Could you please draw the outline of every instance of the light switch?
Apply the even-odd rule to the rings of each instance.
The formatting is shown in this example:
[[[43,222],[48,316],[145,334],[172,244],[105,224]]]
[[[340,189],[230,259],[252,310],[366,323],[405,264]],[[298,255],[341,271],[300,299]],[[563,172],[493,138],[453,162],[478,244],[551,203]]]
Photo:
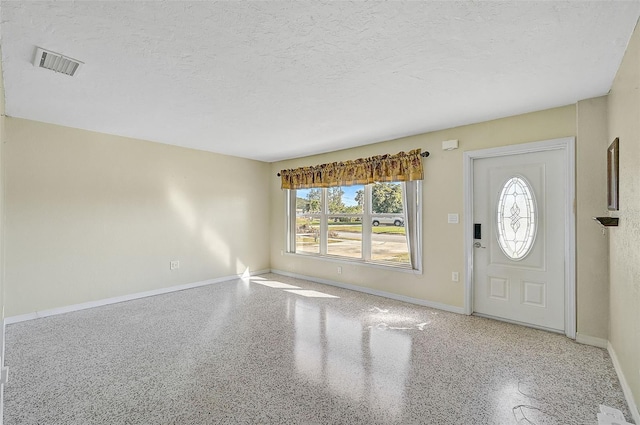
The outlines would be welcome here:
[[[459,222],[459,215],[456,213],[449,213],[448,216],[448,223],[451,224],[458,224]]]

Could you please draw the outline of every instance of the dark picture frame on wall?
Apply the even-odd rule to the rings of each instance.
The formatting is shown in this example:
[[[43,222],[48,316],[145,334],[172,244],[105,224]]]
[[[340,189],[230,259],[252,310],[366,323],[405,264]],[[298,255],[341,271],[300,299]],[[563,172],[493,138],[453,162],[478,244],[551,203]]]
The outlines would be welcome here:
[[[616,138],[609,146],[607,152],[607,176],[608,210],[613,211],[619,210],[619,138]]]

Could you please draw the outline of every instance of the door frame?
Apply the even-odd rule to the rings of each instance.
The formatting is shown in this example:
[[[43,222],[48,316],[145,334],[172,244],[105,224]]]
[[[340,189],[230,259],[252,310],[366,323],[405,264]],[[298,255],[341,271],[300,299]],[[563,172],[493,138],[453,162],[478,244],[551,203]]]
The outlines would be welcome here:
[[[464,313],[470,316],[473,312],[473,274],[474,270],[473,259],[473,192],[474,160],[480,159],[554,150],[563,150],[565,154],[565,164],[567,175],[567,184],[565,198],[565,268],[564,272],[565,282],[565,304],[564,308],[565,328],[565,335],[572,339],[576,339],[576,257],[575,228],[576,224],[575,213],[575,138],[571,137],[561,138],[520,144],[463,152],[464,203],[464,250],[465,256]]]

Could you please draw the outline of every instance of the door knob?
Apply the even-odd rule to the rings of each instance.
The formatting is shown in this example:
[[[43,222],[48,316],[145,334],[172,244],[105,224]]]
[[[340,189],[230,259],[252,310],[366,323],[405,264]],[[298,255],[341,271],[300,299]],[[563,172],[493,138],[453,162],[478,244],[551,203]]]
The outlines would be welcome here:
[[[487,247],[481,246],[481,243],[480,242],[476,242],[473,244],[474,248],[485,248]]]

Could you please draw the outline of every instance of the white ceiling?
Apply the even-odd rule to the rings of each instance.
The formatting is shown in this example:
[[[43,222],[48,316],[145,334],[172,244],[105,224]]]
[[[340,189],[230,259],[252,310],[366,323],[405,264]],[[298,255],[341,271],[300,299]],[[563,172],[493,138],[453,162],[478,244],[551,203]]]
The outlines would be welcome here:
[[[608,92],[640,13],[640,1],[501,2],[467,1],[378,2],[292,1],[243,2],[154,2],[4,1],[0,3],[3,62],[7,115],[266,161],[272,161],[319,153],[568,104]],[[36,45],[86,62],[77,77],[71,77],[32,66]]]

